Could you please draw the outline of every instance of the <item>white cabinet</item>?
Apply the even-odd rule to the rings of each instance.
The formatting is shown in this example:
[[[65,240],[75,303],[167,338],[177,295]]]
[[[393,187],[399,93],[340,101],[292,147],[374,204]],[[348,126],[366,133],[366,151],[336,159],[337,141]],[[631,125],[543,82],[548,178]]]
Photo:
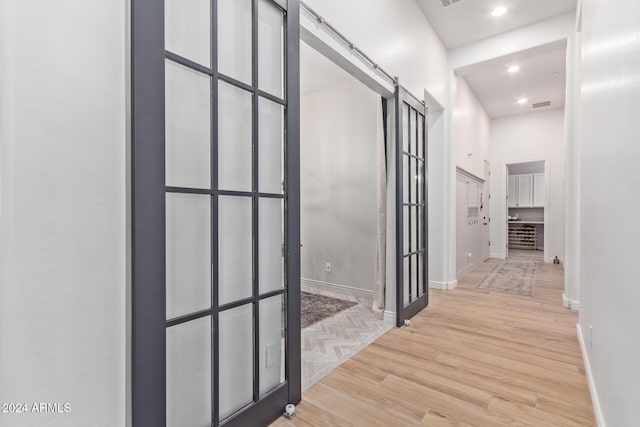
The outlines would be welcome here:
[[[508,207],[544,207],[544,174],[521,174],[517,175],[508,175]]]
[[[528,175],[518,175],[518,198],[517,207],[532,207],[532,176],[527,174]]]
[[[517,207],[518,199],[518,175],[508,175],[508,207]]]
[[[544,207],[545,201],[545,189],[544,185],[545,181],[544,178],[544,174],[540,173],[537,174],[533,174],[533,207]]]

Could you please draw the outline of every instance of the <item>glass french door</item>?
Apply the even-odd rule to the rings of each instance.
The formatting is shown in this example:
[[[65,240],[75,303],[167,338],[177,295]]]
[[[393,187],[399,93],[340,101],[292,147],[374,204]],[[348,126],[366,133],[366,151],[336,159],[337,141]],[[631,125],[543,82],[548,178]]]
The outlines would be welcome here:
[[[405,325],[407,321],[428,305],[427,217],[427,165],[426,122],[427,110],[425,104],[419,101],[398,84],[395,95],[396,133],[396,191],[398,203],[396,205],[396,275],[396,323],[398,327]]]
[[[134,426],[174,426],[185,427],[266,425],[284,412],[285,404],[300,402],[299,139],[299,13],[297,0],[132,0],[131,62],[132,140],[132,417]]]

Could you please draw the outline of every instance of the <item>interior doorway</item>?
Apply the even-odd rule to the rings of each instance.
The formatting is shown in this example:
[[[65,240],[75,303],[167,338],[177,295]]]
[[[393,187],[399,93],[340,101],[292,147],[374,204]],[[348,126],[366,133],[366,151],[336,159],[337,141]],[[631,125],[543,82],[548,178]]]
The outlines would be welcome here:
[[[389,328],[382,318],[382,312],[375,310],[374,296],[376,283],[384,283],[384,278],[376,277],[377,250],[379,229],[380,177],[386,175],[386,163],[384,149],[384,128],[382,124],[382,97],[305,43],[301,41],[301,221],[302,359],[302,382],[304,390],[317,381]]]
[[[506,223],[507,258],[528,259],[544,262],[545,258],[544,254],[545,242],[545,219],[548,215],[548,203],[546,199],[546,187],[545,160],[507,164],[507,183]]]

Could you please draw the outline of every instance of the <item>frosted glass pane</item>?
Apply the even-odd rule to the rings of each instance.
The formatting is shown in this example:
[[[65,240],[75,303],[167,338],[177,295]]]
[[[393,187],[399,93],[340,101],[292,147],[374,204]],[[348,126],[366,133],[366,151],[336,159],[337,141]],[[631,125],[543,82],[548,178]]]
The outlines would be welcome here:
[[[211,37],[210,26],[210,0],[165,0],[165,49],[169,51],[206,66],[210,66],[210,41]]]
[[[411,246],[410,248],[412,252],[416,251],[417,247],[417,237],[418,233],[417,226],[417,208],[413,207],[411,209]]]
[[[259,106],[259,185],[260,192],[283,194],[284,164],[284,111],[283,106],[260,97]]]
[[[251,0],[218,0],[218,69],[221,73],[251,85],[252,79],[252,23]]]
[[[218,288],[220,305],[251,296],[252,292],[252,198],[246,197],[220,196],[219,201],[219,284]]]
[[[417,117],[419,118],[418,125],[418,157],[423,158],[424,158],[424,117],[420,115]]]
[[[403,210],[403,231],[404,229],[403,238],[403,254],[406,254],[410,252],[409,247],[410,238],[409,233],[409,226],[410,222],[409,217],[409,212],[410,208],[404,205]]]
[[[251,170],[252,160],[252,95],[248,92],[220,81],[219,86],[219,140],[218,167],[219,189],[224,190],[251,191],[252,187],[252,174]]]
[[[403,137],[403,151],[409,153],[409,131],[410,133],[409,126],[409,107],[407,104],[403,104],[403,111],[402,118],[403,122],[402,127],[403,133],[402,131]]]
[[[411,153],[417,156],[417,119],[418,115],[416,110],[412,109],[411,110],[411,132],[410,136],[411,140],[410,146],[411,144]]]
[[[409,161],[410,157],[403,154],[403,168],[402,172],[403,180],[403,196],[402,203],[410,203],[409,195],[411,189],[409,179],[410,172],[409,165]]]
[[[410,158],[410,174],[409,176],[411,183],[410,195],[409,196],[411,203],[416,203],[417,201],[417,160],[414,158]]]
[[[424,233],[424,222],[423,218],[424,212],[424,208],[418,208],[418,222],[419,244],[419,248],[417,249],[424,249],[425,247],[425,243],[426,237]]]
[[[284,240],[283,211],[283,201],[279,199],[273,199],[261,198],[259,202],[259,286],[261,294],[267,292],[284,288],[284,260],[282,252]]]
[[[412,287],[411,296],[412,294],[411,302],[415,301],[417,299],[418,291],[418,256],[413,254],[412,259],[412,275],[411,279]]]
[[[251,303],[237,308],[221,312],[219,316],[219,384],[220,394],[219,398],[220,418],[222,420],[253,401],[253,396],[253,307]]]
[[[419,279],[418,286],[419,284],[418,292],[418,296],[422,296],[424,293],[424,284],[426,280],[425,276],[424,275],[424,257],[422,253],[419,255],[418,262],[419,262],[418,267],[418,275]]]
[[[196,188],[210,188],[210,77],[197,72],[167,60],[165,60],[165,119],[166,185],[170,186]]]
[[[404,293],[403,301],[405,306],[410,302],[409,297],[409,288],[410,278],[411,272],[409,266],[409,257],[405,257],[404,259],[403,282],[403,295]]]
[[[209,427],[211,423],[211,383],[212,379],[211,366],[211,318],[209,316],[167,328],[166,336],[166,383],[167,427]]]
[[[417,174],[418,176],[417,180],[418,190],[418,194],[417,199],[419,204],[425,203],[424,202],[424,187],[425,183],[424,178],[424,162],[420,161],[418,161],[418,170]]]
[[[277,96],[282,97],[284,92],[283,88],[284,74],[284,28],[283,15],[281,11],[266,0],[259,0],[258,20],[259,56],[259,83],[260,89]]]
[[[260,383],[260,394],[261,396],[273,389],[284,381],[284,322],[283,309],[284,299],[281,295],[260,301]]]
[[[210,308],[211,304],[211,226],[210,213],[211,197],[206,195],[166,193],[166,315],[168,319]]]

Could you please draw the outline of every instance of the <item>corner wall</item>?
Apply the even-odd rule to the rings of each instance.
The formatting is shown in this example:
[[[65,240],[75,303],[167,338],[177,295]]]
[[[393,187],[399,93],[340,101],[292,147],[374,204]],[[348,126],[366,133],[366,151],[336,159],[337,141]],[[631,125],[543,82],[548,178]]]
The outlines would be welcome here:
[[[353,81],[301,96],[301,241],[304,245],[301,251],[301,267],[303,282],[308,278],[318,286],[337,291],[354,292],[358,295],[372,295],[376,255],[377,215],[376,169],[377,114],[380,97],[364,85]],[[331,272],[325,271],[325,263],[331,263]]]
[[[564,179],[565,170],[564,147],[565,143],[564,124],[564,109],[557,109],[542,112],[525,114],[491,120],[491,200],[491,256],[501,258],[506,257],[506,179],[506,165],[510,163],[545,160],[546,199],[549,203],[545,208],[545,238],[545,261],[548,262],[556,256],[563,260],[564,254]]]
[[[100,0],[90,1],[0,0],[0,369],[0,402],[70,404],[71,413],[0,414],[0,424],[14,427],[39,425],[56,426],[121,426],[126,424],[126,134],[126,1]]]

